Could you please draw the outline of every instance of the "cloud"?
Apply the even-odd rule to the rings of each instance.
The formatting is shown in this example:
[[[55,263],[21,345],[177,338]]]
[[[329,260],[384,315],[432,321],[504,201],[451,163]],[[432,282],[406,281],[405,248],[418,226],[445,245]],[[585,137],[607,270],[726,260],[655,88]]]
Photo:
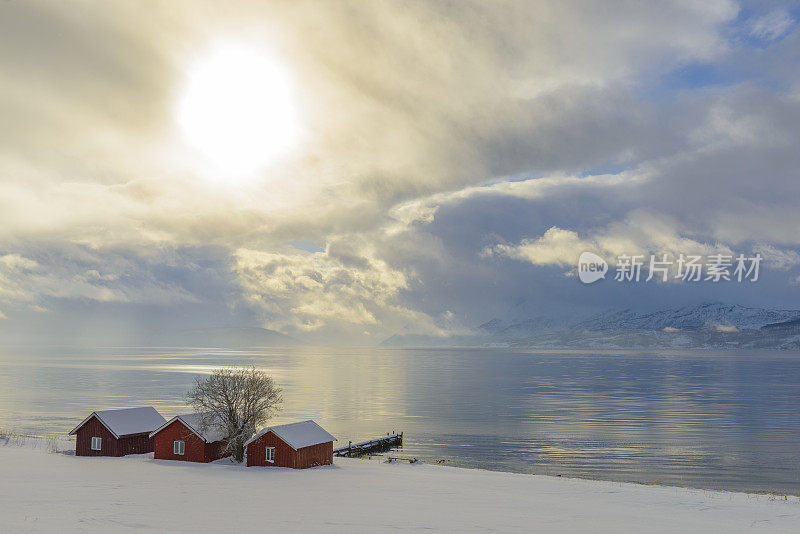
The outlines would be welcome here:
[[[787,10],[783,9],[775,9],[753,20],[750,27],[750,34],[755,37],[769,41],[775,40],[786,34],[795,23],[795,21]]]
[[[237,11],[175,1],[168,10],[151,7],[147,12],[111,3],[98,9],[42,3],[3,4],[3,38],[0,62],[5,73],[3,115],[11,125],[2,145],[17,159],[37,162],[36,172],[49,204],[61,202],[65,192],[50,191],[41,178],[62,182],[115,185],[146,181],[152,198],[174,197],[187,175],[203,175],[203,155],[187,150],[174,126],[174,107],[187,67],[218,40],[237,39],[277,54],[292,69],[308,136],[301,152],[282,169],[271,169],[260,183],[294,207],[304,204],[309,189],[342,209],[356,197],[378,203],[381,208],[418,195],[479,183],[495,176],[589,165],[592,158],[616,158],[626,149],[624,139],[648,134],[644,128],[619,111],[633,104],[626,88],[644,73],[670,68],[676,62],[719,57],[728,47],[718,28],[737,14],[733,2],[718,0],[700,6],[658,3],[658,7],[621,3],[613,19],[591,2],[510,2],[499,7],[471,1],[455,12],[435,2],[376,3],[366,7],[348,2],[241,5]],[[110,207],[126,203],[125,194],[105,200]],[[201,187],[192,187],[191,200]]]
[[[0,255],[0,301],[6,309],[25,309],[37,311],[48,311],[56,301],[169,305],[180,303],[197,303],[212,290],[207,286],[214,281],[210,269],[201,274],[207,287],[204,292],[193,286],[191,271],[201,270],[199,265],[191,263],[183,252],[166,249],[145,251],[125,249],[109,250],[76,245],[51,245],[47,247],[32,248],[26,252],[27,256],[16,253]]]
[[[591,241],[580,239],[577,233],[552,226],[542,237],[533,240],[525,239],[517,245],[511,245],[499,244],[490,249],[486,249],[485,254],[497,254],[520,260],[527,261],[535,265],[546,265],[573,266],[577,264],[577,259],[583,251],[596,250],[598,246]]]
[[[681,254],[707,256],[713,254],[733,254],[729,247],[723,245],[702,243],[680,235],[675,222],[664,216],[643,211],[634,211],[625,221],[613,223],[604,228],[598,229],[585,238],[580,238],[576,232],[555,227],[550,228],[541,237],[534,239],[524,239],[517,245],[499,244],[485,250],[485,254],[495,254],[529,262],[535,265],[554,265],[575,267],[581,253],[585,251],[594,252],[606,258],[613,264],[617,257],[624,255],[641,255],[648,257],[652,254],[659,256],[663,253],[677,259]]]
[[[764,263],[773,268],[780,270],[788,270],[800,265],[800,255],[797,251],[791,250],[785,250],[779,249],[767,244],[762,244],[754,246],[754,251],[762,255]]]
[[[439,334],[460,329],[526,295],[547,305],[565,300],[546,266],[571,266],[583,247],[605,252],[717,250],[763,245],[793,277],[799,219],[796,207],[800,109],[794,65],[794,35],[775,11],[753,23],[754,36],[775,42],[756,51],[729,37],[740,10],[733,1],[683,2],[463,2],[459,6],[414,0],[409,2],[244,3],[225,9],[213,3],[179,2],[144,9],[112,3],[92,7],[38,2],[0,2],[0,115],[5,125],[0,137],[0,305],[9,318],[25,309],[76,310],[86,302],[102,308],[176,305],[187,322],[243,310],[244,320],[323,341],[378,340],[399,330]],[[182,139],[173,117],[189,66],[219,43],[231,41],[266,50],[290,69],[305,133],[301,145],[247,184],[209,174],[207,162]],[[698,63],[734,71],[747,81],[729,86],[676,91],[659,86],[665,76]],[[305,253],[290,243],[325,243],[324,251]]]
[[[391,268],[371,250],[353,247],[353,239],[342,242],[329,244],[325,252],[282,254],[242,249],[236,250],[234,271],[245,302],[259,313],[267,326],[278,330],[303,334],[305,338],[335,339],[341,342],[385,333],[387,327],[398,329],[410,327],[415,331],[442,334],[432,318],[403,306],[398,301],[398,293],[408,287],[407,275]]]

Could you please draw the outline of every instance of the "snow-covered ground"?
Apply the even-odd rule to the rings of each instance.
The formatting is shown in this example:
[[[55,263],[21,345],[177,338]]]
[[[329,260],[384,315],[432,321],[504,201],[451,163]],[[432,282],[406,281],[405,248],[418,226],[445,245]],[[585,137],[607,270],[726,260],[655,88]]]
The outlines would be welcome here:
[[[53,447],[16,441],[5,446],[0,440],[0,532],[111,532],[143,530],[158,532],[413,532],[671,532],[800,532],[800,502],[797,497],[781,498],[721,492],[557,478],[415,464],[336,458],[334,466],[298,471],[286,469],[246,468],[223,461],[207,465],[153,460],[148,455],[119,458],[84,458],[49,452]]]

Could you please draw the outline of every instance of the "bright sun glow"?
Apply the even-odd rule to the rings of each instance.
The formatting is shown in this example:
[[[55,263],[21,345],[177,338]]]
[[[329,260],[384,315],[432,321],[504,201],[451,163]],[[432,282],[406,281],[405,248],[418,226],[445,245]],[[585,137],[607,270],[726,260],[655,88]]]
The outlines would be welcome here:
[[[225,46],[217,49],[210,55],[199,62],[191,72],[184,92],[178,106],[177,121],[188,141],[216,167],[215,171],[226,180],[235,180],[256,173],[297,142],[299,124],[293,103],[291,81],[286,71],[277,62],[253,49],[239,46]]]

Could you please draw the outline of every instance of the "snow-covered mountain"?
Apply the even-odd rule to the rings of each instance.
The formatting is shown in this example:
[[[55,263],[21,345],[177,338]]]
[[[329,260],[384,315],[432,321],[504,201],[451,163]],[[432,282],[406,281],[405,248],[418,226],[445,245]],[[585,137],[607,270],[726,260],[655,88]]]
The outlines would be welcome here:
[[[714,329],[721,330],[729,329],[744,330],[758,330],[767,325],[800,319],[800,310],[776,310],[757,308],[714,302],[648,313],[639,313],[629,310],[609,310],[573,325],[573,328],[594,331],[615,331],[648,330],[655,331],[667,329],[688,330]]]
[[[487,346],[597,348],[774,348],[792,350],[800,349],[800,310],[780,310],[757,308],[714,302],[650,312],[611,309],[588,317],[578,318],[556,313],[550,313],[528,300],[514,306],[504,315],[486,322],[475,328],[472,335],[462,335],[449,338],[428,338],[424,336],[393,336],[384,344],[398,346]]]

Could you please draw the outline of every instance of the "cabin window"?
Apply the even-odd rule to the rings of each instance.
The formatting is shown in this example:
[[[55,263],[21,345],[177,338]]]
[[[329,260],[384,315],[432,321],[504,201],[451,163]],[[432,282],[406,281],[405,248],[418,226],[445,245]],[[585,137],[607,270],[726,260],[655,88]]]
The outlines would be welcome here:
[[[185,451],[185,442],[183,441],[174,441],[174,454],[179,455],[184,455]]]
[[[266,447],[266,461],[271,463],[274,462],[275,452],[275,447]]]
[[[92,437],[91,440],[91,450],[101,451],[102,439],[99,437]]]

